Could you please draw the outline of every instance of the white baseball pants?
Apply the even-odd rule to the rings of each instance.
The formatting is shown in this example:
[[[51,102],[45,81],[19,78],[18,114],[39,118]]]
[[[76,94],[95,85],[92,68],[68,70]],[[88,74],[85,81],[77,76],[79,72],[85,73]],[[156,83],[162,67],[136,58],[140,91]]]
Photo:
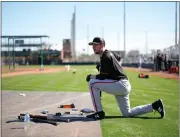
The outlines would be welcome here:
[[[105,80],[91,79],[88,83],[93,105],[96,112],[103,111],[102,106],[100,98],[100,91],[102,91],[106,92],[110,94],[114,94],[115,97],[119,107],[122,114],[122,115],[126,117],[139,115],[151,112],[153,112],[152,104],[148,104],[140,106],[134,107],[135,108],[130,108],[130,105],[129,94],[131,90],[131,85],[129,81],[127,80],[126,79],[117,81],[118,80],[111,80],[107,79]]]

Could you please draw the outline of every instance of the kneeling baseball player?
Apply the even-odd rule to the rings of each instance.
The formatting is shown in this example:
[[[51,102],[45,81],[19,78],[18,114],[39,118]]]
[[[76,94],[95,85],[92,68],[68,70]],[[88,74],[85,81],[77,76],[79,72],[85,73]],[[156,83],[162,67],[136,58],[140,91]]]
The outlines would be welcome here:
[[[92,45],[95,54],[99,54],[100,58],[100,63],[99,74],[97,75],[91,75],[91,74],[87,76],[86,80],[88,83],[89,89],[94,107],[94,108],[96,112],[93,114],[87,116],[87,118],[93,118],[97,120],[100,120],[105,118],[105,112],[103,111],[101,102],[100,97],[100,92],[102,91],[106,92],[110,94],[114,94],[115,97],[121,112],[124,117],[131,117],[152,112],[154,111],[152,110],[158,111],[161,117],[161,118],[165,117],[165,112],[163,104],[162,99],[160,99],[150,104],[143,105],[132,108],[130,108],[130,102],[129,95],[131,91],[131,85],[128,79],[128,78],[119,62],[121,61],[121,57],[117,54],[104,49],[105,47],[105,43],[104,39],[99,37],[95,37],[92,42],[89,43],[89,45]]]

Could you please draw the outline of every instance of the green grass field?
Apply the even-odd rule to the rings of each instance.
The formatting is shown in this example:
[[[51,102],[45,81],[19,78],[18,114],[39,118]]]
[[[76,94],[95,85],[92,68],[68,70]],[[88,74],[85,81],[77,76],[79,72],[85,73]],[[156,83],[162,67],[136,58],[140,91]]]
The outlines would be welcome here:
[[[132,85],[132,90],[130,96],[131,103],[131,107],[144,104],[151,103],[157,99],[162,98],[165,105],[166,115],[165,119],[156,119],[159,117],[159,113],[151,113],[139,116],[139,118],[117,118],[117,117],[105,119],[101,121],[101,126],[103,134],[103,137],[176,137],[179,135],[178,132],[178,80],[173,80],[165,79],[155,76],[150,76],[150,79],[141,79],[137,78],[138,74],[137,72],[126,71],[129,77],[130,81]],[[88,88],[85,79],[88,74],[96,74],[95,66],[71,66],[71,68],[77,70],[77,74],[72,74],[72,71],[66,72],[61,72],[49,74],[45,74],[25,75],[2,78],[2,90],[24,91],[53,91],[57,92],[66,91],[71,91],[88,92]],[[103,107],[105,112],[107,116],[121,116],[118,106],[115,100],[114,96],[110,95],[106,93],[103,93],[102,100]]]

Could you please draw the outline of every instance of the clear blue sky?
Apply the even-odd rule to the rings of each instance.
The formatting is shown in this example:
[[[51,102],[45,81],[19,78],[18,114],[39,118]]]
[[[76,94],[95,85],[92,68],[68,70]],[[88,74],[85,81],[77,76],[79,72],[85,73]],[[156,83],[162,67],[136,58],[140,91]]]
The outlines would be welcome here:
[[[102,28],[104,28],[104,38],[106,42],[106,48],[114,50],[123,50],[123,2],[2,2],[2,35],[40,35],[44,34],[50,36],[50,43],[54,44],[54,45],[58,44],[58,46],[52,46],[60,51],[62,47],[62,39],[66,38],[70,38],[70,22],[72,18],[72,14],[74,10],[74,4],[76,7],[76,47],[77,51],[82,52],[83,47],[87,52],[87,24],[89,24],[89,42],[96,36],[102,36]],[[145,37],[145,33],[147,30],[147,35],[148,49],[160,49],[168,47],[174,45],[175,33],[175,2],[126,2],[126,44],[127,50],[138,49],[142,52],[145,52],[145,45],[146,41]],[[89,53],[93,52],[92,51],[91,47],[89,47]],[[118,39],[118,31],[120,35]]]

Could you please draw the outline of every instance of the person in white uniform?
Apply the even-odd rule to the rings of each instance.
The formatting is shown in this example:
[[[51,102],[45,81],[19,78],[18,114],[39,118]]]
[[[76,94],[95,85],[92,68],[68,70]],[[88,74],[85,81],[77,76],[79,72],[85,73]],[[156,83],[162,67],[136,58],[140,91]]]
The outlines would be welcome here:
[[[89,74],[86,78],[87,83],[88,81],[89,91],[91,95],[93,106],[94,104],[95,113],[85,116],[88,118],[92,118],[98,120],[104,119],[105,117],[105,113],[102,106],[100,97],[100,93],[101,91],[109,93],[114,95],[119,107],[121,112],[124,117],[133,117],[138,115],[145,114],[151,112],[154,110],[159,112],[162,119],[165,115],[165,112],[163,104],[162,99],[159,99],[151,104],[148,104],[139,106],[132,108],[130,106],[130,102],[129,95],[131,92],[131,85],[128,79],[128,78],[119,62],[121,61],[121,57],[117,54],[104,49],[105,47],[105,43],[104,39],[99,37],[95,37],[92,42],[89,43],[89,45],[92,45],[95,54],[98,54],[100,57],[99,74],[95,75],[93,75]]]
[[[138,69],[141,69],[142,61],[140,54],[139,56],[139,65]]]

